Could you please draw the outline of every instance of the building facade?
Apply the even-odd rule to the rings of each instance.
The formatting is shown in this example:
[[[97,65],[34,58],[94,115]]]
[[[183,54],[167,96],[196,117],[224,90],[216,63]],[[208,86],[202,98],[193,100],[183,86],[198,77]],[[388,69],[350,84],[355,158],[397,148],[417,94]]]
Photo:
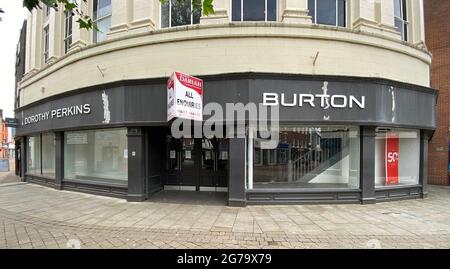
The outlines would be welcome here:
[[[28,17],[26,34],[25,73],[19,83],[17,115],[20,125],[16,134],[22,145],[22,172],[24,180],[58,188],[126,198],[130,201],[142,201],[162,190],[228,192],[228,205],[283,203],[370,203],[395,199],[420,198],[427,194],[428,141],[435,128],[435,107],[437,91],[430,87],[431,54],[425,47],[423,3],[417,0],[214,0],[215,14],[207,16],[192,9],[189,0],[184,5],[172,0],[163,5],[157,0],[92,0],[78,2],[82,10],[94,18],[101,31],[85,31],[76,26],[76,16],[52,9],[34,10]],[[279,140],[276,145],[266,146],[264,135],[253,129],[248,116],[242,136],[174,139],[167,118],[167,80],[175,70],[203,79],[203,104],[216,103],[221,105],[243,103],[279,108]]]
[[[427,47],[432,52],[434,60],[432,65],[431,82],[431,86],[439,90],[439,97],[437,103],[437,128],[430,142],[429,151],[429,173],[428,175],[430,184],[445,185],[450,185],[450,88],[450,21],[446,17],[450,12],[450,1],[443,1],[430,0],[424,2]]]
[[[9,147],[7,143],[8,139],[8,131],[5,124],[3,116],[3,111],[4,110],[0,109],[0,158],[7,158],[8,155]]]

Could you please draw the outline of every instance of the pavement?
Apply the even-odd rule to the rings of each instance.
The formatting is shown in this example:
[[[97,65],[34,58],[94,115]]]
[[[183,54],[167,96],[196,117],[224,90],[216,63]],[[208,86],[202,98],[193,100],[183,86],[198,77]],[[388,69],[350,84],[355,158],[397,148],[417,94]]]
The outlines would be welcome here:
[[[253,248],[370,248],[450,248],[450,187],[429,186],[429,197],[425,199],[390,202],[371,205],[298,205],[250,206],[243,208],[228,207],[219,203],[209,204],[202,199],[200,203],[188,203],[166,193],[162,196],[172,198],[140,203],[131,203],[124,200],[66,191],[62,191],[27,183],[13,182],[0,185],[0,248],[184,248]]]
[[[19,182],[20,180],[19,178],[14,175],[15,168],[15,163],[14,159],[10,159],[9,161],[10,165],[10,171],[8,172],[0,172],[0,184],[6,183]]]

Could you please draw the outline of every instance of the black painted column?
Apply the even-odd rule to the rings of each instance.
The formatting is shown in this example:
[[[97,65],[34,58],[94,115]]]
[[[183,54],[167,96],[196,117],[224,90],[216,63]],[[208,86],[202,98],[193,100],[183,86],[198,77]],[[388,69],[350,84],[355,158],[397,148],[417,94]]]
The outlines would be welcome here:
[[[56,132],[55,135],[55,144],[56,142],[55,149],[55,188],[61,190],[62,188],[62,182],[64,175],[64,133],[62,132]]]
[[[138,127],[136,128],[128,128],[128,192],[127,200],[131,202],[139,202],[145,200],[145,157],[144,130]]]
[[[427,131],[422,130],[421,132],[420,141],[420,156],[419,177],[419,184],[422,185],[422,191],[421,196],[422,198],[426,198],[428,194],[428,185],[427,181],[428,171],[428,148],[429,136],[429,132]]]
[[[27,149],[28,145],[27,144],[26,137],[22,137],[21,140],[21,147],[20,151],[21,157],[20,163],[21,161],[21,181],[24,182],[26,181],[25,177],[27,166]]]
[[[246,206],[245,176],[246,167],[245,150],[246,146],[245,145],[246,141],[245,138],[230,138],[229,151],[229,171],[228,194],[228,206]]]
[[[360,159],[361,159],[360,166],[360,186],[362,193],[361,202],[364,204],[372,204],[376,202],[375,189],[375,134],[376,136],[375,127],[371,126],[361,127],[361,136]]]

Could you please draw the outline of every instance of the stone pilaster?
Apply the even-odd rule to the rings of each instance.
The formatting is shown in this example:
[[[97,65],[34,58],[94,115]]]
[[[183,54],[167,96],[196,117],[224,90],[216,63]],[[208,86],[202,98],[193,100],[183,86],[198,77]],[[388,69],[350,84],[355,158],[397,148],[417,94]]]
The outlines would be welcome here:
[[[214,0],[214,2],[213,2],[215,14],[211,14],[207,16],[202,15],[200,19],[200,24],[216,24],[227,23],[231,20],[230,19],[229,15],[231,14],[231,1],[227,0]]]
[[[87,29],[80,29],[79,25],[75,22],[79,19],[79,14],[74,14],[73,18],[72,33],[72,45],[69,51],[80,49],[90,43],[90,35],[92,35],[92,30],[90,31],[85,30]],[[90,1],[86,2],[82,0],[78,0],[76,1],[81,11],[88,15],[92,16],[93,3]]]
[[[151,31],[156,29],[156,25],[155,21],[159,21],[159,16],[160,4],[159,0],[155,0],[151,1],[135,1],[130,5],[128,6],[129,10],[129,14],[131,19],[129,31],[138,32],[144,32]]]
[[[111,5],[112,3],[112,19],[110,31],[108,34],[108,37],[116,37],[127,32],[130,27],[131,22],[133,15],[133,10],[134,0],[112,0]]]
[[[408,7],[409,11],[408,14],[408,18],[409,25],[408,29],[409,33],[409,37],[408,41],[419,47],[426,48],[425,41],[424,16],[424,11],[423,0],[416,0],[414,1],[410,1]]]
[[[30,74],[37,72],[41,68],[44,61],[43,58],[43,17],[44,15],[42,9],[36,9],[32,11],[31,20],[31,38],[28,40],[31,40],[30,48],[30,52],[29,71]]]
[[[377,34],[383,35],[394,38],[400,38],[400,35],[398,34],[393,26],[394,24],[394,6],[392,1],[374,0],[358,0],[350,2],[352,4],[351,8],[353,16],[351,25],[354,30],[358,30],[362,32],[372,33]]]
[[[282,22],[288,23],[292,23],[311,24],[312,22],[312,18],[308,14],[309,10],[308,9],[308,1],[306,0],[285,0],[281,1],[283,5],[280,5],[279,8],[282,8],[281,18]]]

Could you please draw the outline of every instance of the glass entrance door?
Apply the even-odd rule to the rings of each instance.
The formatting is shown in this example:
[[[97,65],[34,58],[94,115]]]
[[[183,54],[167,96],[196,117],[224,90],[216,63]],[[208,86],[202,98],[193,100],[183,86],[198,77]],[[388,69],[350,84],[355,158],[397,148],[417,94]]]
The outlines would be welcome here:
[[[201,151],[200,190],[211,191],[225,191],[227,186],[228,164],[228,141],[223,139],[209,139],[205,138],[201,140],[202,146]]]
[[[177,139],[167,136],[167,157],[165,189],[199,191],[226,191],[228,179],[228,141],[223,139],[193,139],[189,138]]]

